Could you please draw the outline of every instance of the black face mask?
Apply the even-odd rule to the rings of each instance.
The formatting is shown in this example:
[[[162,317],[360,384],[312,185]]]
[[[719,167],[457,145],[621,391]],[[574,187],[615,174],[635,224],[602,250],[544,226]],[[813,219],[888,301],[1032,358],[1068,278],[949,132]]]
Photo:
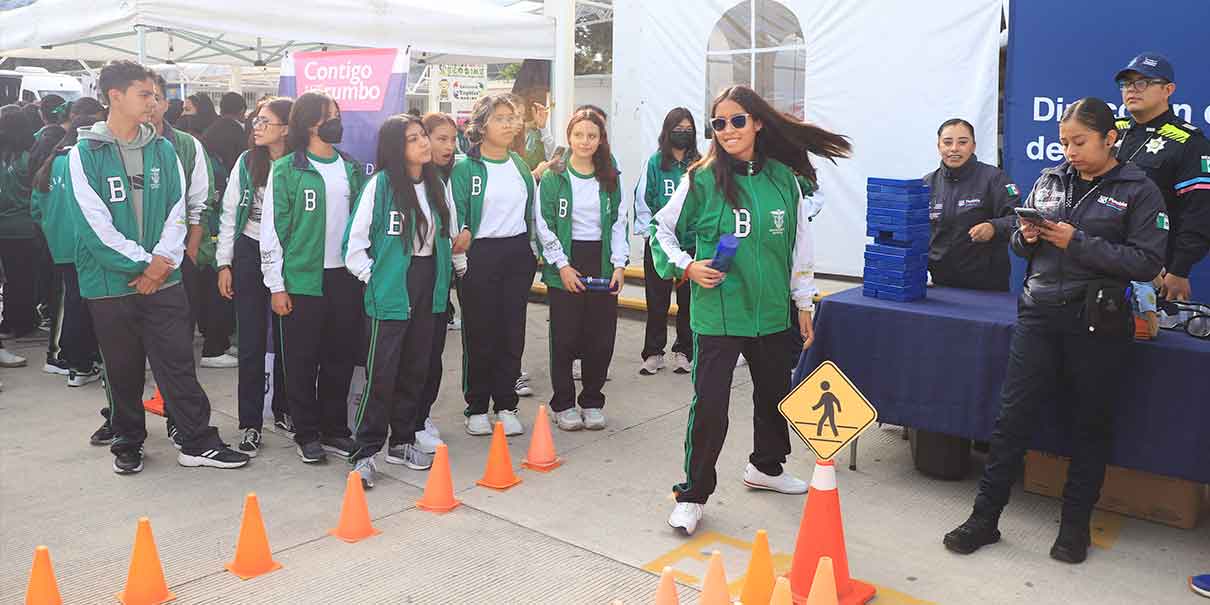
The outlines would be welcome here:
[[[334,118],[324,122],[317,128],[317,135],[323,142],[334,145],[341,143],[343,132],[343,126],[340,118]]]
[[[695,133],[688,131],[672,131],[669,136],[669,140],[672,146],[673,147],[680,150],[686,150],[691,147],[695,139]]]

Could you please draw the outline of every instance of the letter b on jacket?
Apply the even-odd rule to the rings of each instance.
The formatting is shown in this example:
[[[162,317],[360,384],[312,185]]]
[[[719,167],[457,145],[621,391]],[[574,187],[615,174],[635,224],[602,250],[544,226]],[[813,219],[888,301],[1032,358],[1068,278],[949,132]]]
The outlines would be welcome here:
[[[304,189],[304,211],[310,212],[316,210],[317,206],[317,194],[315,190],[309,189]]]

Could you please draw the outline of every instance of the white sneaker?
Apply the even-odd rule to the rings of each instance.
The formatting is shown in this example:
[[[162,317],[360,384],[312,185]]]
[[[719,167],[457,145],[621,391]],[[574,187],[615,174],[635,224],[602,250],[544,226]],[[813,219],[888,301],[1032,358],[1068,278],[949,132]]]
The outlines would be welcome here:
[[[238,358],[234,357],[227,353],[224,353],[220,355],[211,357],[201,357],[200,366],[204,368],[235,368],[239,366]]]
[[[44,365],[42,371],[48,374],[66,376],[70,375],[71,369],[70,365],[63,361],[48,361]]]
[[[476,414],[466,417],[465,422],[466,432],[471,435],[476,436],[482,436],[491,435],[493,431],[491,422],[487,414]]]
[[[0,367],[7,368],[12,368],[23,367],[27,365],[27,359],[11,352],[4,348],[0,348]]]
[[[603,411],[599,408],[586,408],[582,412],[584,427],[589,430],[603,430],[606,426],[607,422]]]
[[[432,421],[431,418],[426,418],[424,425],[424,431],[428,433],[433,437],[437,439],[441,439],[441,434],[438,428]]]
[[[747,365],[747,361],[741,353],[738,357],[735,367],[739,368]]]
[[[561,430],[568,431],[577,431],[584,428],[584,423],[579,410],[573,407],[563,411],[555,413],[555,418],[556,424]]]
[[[786,494],[802,494],[807,492],[809,485],[804,481],[790,475],[784,470],[779,476],[769,476],[760,471],[752,464],[748,462],[744,474],[743,481],[749,488],[768,490]]]
[[[95,366],[88,370],[82,371],[70,370],[67,380],[68,387],[81,387],[93,382],[100,380],[102,376],[100,368]]]
[[[680,530],[686,535],[692,535],[695,531],[703,515],[703,505],[698,503],[678,502],[674,508],[668,520],[669,526]]]
[[[692,372],[693,365],[691,360],[683,353],[676,352],[673,355],[673,363],[674,373],[681,374],[688,374]]]
[[[665,367],[664,355],[660,354],[651,356],[645,359],[641,365],[639,372],[640,375],[654,375],[659,371]]]
[[[497,420],[503,423],[505,435],[510,436],[520,435],[524,433],[524,428],[518,417],[517,410],[506,410],[497,412]]]
[[[225,352],[225,354],[234,357],[238,358],[239,350],[237,345],[231,345]]]
[[[572,373],[573,380],[582,380],[582,365],[580,359],[573,360]]]
[[[514,392],[521,397],[527,397],[532,396],[534,392],[531,386],[530,387],[528,376],[523,374],[523,375],[517,378],[514,388]]]
[[[462,319],[455,318],[448,322],[447,326],[447,330],[456,331],[462,329]]]
[[[425,430],[415,431],[415,447],[425,454],[435,454],[438,445],[445,443],[439,437],[435,437]]]

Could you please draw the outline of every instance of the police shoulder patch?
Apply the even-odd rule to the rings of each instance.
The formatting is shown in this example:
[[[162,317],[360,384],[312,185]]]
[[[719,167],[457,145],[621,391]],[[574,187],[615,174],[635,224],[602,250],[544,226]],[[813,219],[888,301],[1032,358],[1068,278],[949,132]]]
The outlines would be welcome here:
[[[1166,124],[1157,131],[1158,135],[1175,141],[1178,143],[1184,143],[1189,139],[1191,135],[1190,131],[1181,128],[1173,124]]]
[[[1015,196],[1019,195],[1019,191],[1016,185],[1012,183],[1008,183],[1005,187],[1007,192],[1010,196]]]
[[[1128,130],[1131,126],[1131,121],[1128,119],[1120,119],[1115,122],[1115,127],[1120,130]]]

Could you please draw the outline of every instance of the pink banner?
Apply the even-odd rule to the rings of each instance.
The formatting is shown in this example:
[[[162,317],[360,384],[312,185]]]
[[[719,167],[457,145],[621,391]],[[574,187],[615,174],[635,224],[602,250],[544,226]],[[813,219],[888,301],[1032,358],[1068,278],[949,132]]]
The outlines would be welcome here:
[[[294,59],[298,94],[313,91],[323,91],[337,101],[343,111],[382,111],[388,91],[388,86],[397,53],[397,49],[366,49],[357,50],[296,53]]]

